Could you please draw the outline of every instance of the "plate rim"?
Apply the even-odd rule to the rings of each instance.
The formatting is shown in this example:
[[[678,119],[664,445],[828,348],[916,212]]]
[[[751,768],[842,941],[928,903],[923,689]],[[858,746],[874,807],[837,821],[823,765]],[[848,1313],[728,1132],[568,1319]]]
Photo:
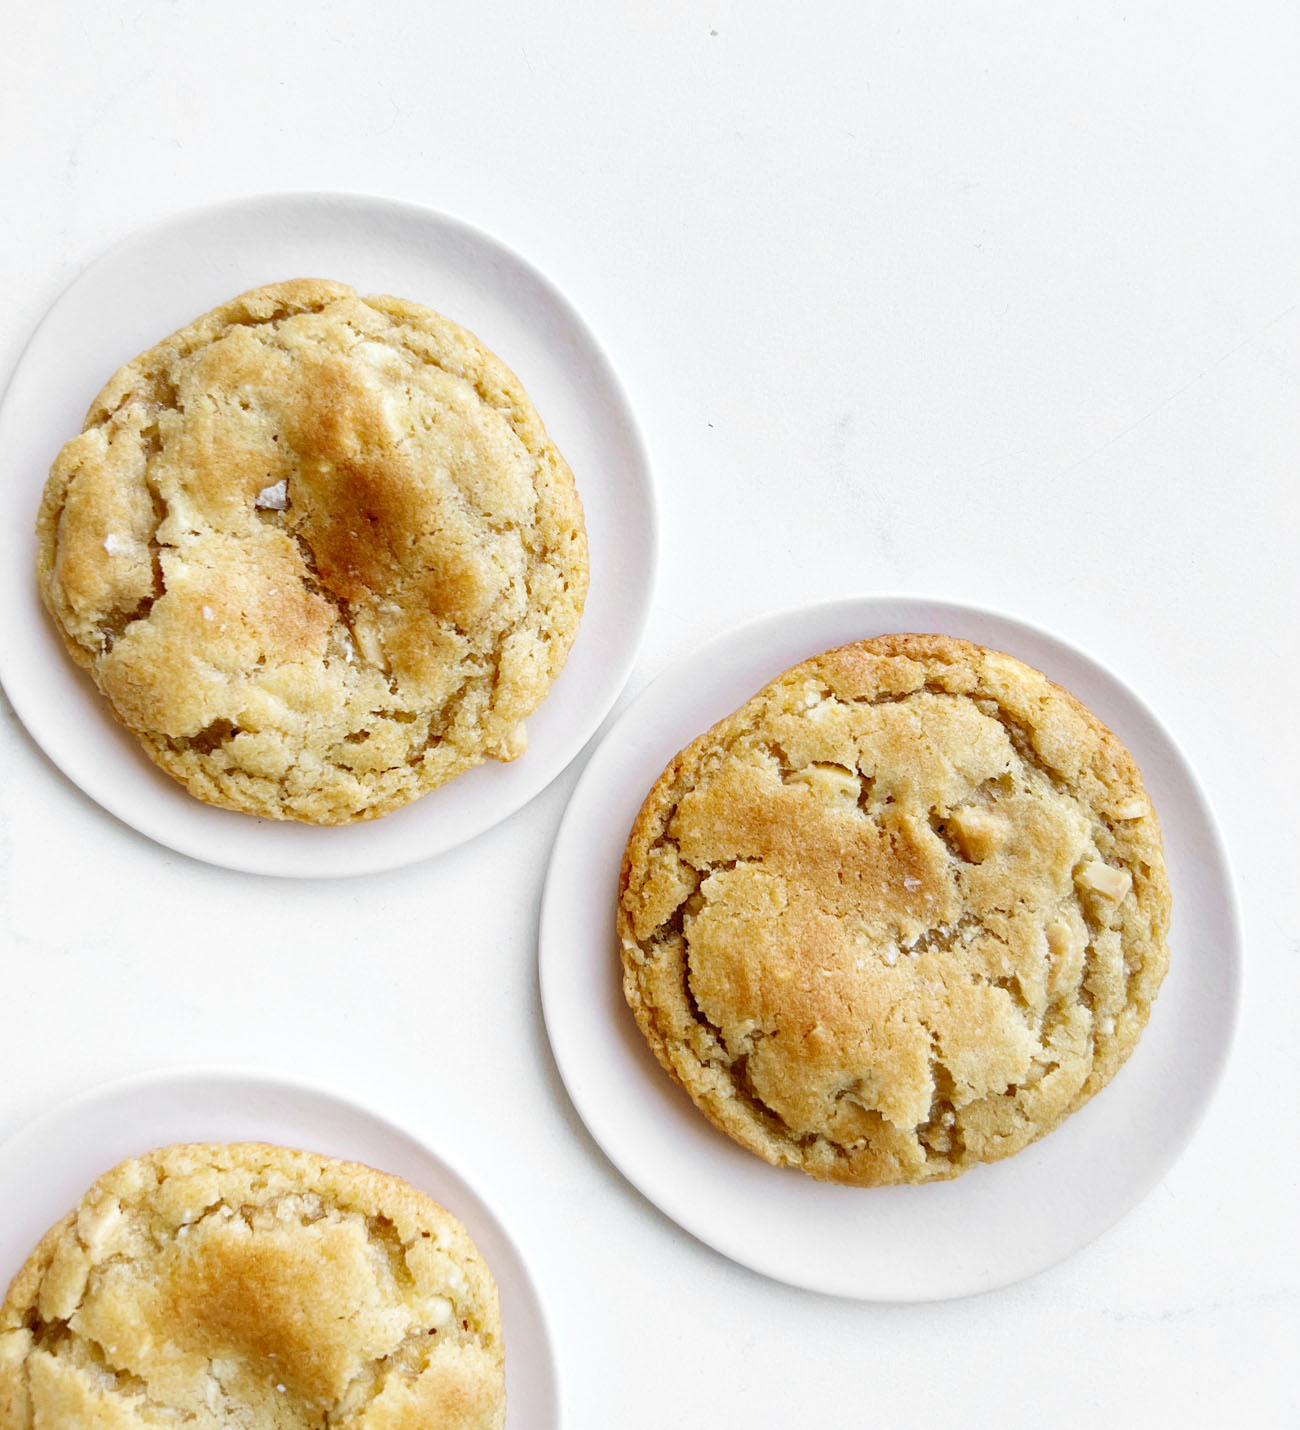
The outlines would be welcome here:
[[[617,625],[623,635],[605,692],[582,723],[587,732],[540,785],[484,822],[480,817],[445,835],[409,840],[369,855],[358,846],[330,856],[326,868],[308,867],[319,851],[261,848],[212,850],[213,837],[148,815],[149,798],[141,799],[145,814],[136,813],[130,797],[101,789],[80,767],[75,774],[50,747],[61,748],[48,731],[9,645],[0,645],[0,689],[36,750],[83,796],[119,822],[160,847],[213,867],[270,878],[334,878],[370,875],[403,868],[450,853],[510,819],[548,790],[595,739],[628,685],[641,649],[657,589],[661,554],[662,512],[652,456],[638,409],[607,349],[573,298],[533,260],[489,229],[454,214],[414,200],[345,189],[304,188],[230,196],[162,214],[118,236],[87,259],[55,294],[21,345],[0,389],[0,432],[15,419],[10,411],[11,396],[44,330],[97,272],[141,245],[166,240],[167,233],[197,223],[273,211],[282,204],[308,211],[313,206],[335,206],[369,214],[396,213],[409,222],[429,222],[514,265],[564,318],[598,366],[615,402],[615,420],[626,436],[646,517],[637,530],[645,576],[628,611]],[[53,628],[48,633],[52,658],[68,659]],[[381,819],[340,826],[353,831],[384,823]],[[106,720],[113,719],[97,692],[93,692]],[[207,809],[224,816],[233,812],[205,805]],[[281,823],[237,814],[260,823]]]
[[[548,1042],[566,1095],[590,1136],[621,1179],[696,1240],[726,1258],[779,1283],[846,1300],[878,1304],[930,1304],[985,1294],[1042,1275],[1105,1235],[1144,1201],[1186,1152],[1217,1098],[1238,1032],[1243,998],[1244,934],[1237,881],[1223,832],[1198,772],[1178,739],[1138,690],[1084,646],[1035,621],[983,603],[941,595],[893,590],[832,596],[768,610],[708,638],[661,669],[608,727],[574,787],[556,833],[543,885],[538,924],[538,983]],[[558,916],[558,874],[589,792],[603,776],[602,754],[615,763],[643,711],[652,710],[663,691],[701,665],[734,646],[751,642],[765,630],[807,619],[825,626],[839,613],[886,611],[923,604],[958,619],[985,619],[1056,646],[1082,661],[1092,673],[1114,684],[1164,740],[1196,808],[1222,883],[1224,921],[1230,935],[1221,954],[1230,990],[1222,1005],[1221,1036],[1206,1072],[1204,1092],[1192,1114],[1183,1123],[1167,1158],[1142,1178],[1114,1217],[1036,1265],[945,1292],[854,1289],[814,1268],[810,1274],[794,1275],[702,1224],[700,1219],[672,1204],[625,1166],[621,1149],[598,1118],[589,1120],[587,1100],[569,1060],[570,1048],[554,1032],[563,1022],[558,987],[564,960],[546,956],[560,941],[552,931]],[[900,625],[869,630],[862,638],[905,629]],[[696,734],[708,728],[701,716]],[[662,753],[666,762],[677,746]]]
[[[549,1372],[549,1403],[543,1407],[545,1424],[557,1430],[564,1424],[565,1397],[553,1315],[530,1256],[492,1198],[450,1158],[407,1123],[369,1101],[328,1082],[253,1064],[176,1063],[157,1066],[83,1087],[22,1123],[0,1141],[0,1168],[53,1133],[68,1119],[86,1115],[102,1102],[165,1090],[167,1085],[204,1082],[216,1087],[242,1083],[313,1098],[338,1106],[415,1147],[440,1168],[477,1203],[487,1221],[515,1259],[535,1317],[539,1341]],[[205,1139],[197,1138],[190,1142],[160,1141],[147,1148],[122,1151],[119,1162],[167,1145],[198,1145]],[[0,1265],[0,1300],[23,1262],[18,1260],[9,1276]],[[459,1209],[443,1208],[463,1222],[477,1246],[477,1236]],[[113,1163],[92,1174],[92,1179],[112,1169]],[[360,1155],[349,1159],[374,1167]],[[439,1200],[428,1188],[416,1188]]]

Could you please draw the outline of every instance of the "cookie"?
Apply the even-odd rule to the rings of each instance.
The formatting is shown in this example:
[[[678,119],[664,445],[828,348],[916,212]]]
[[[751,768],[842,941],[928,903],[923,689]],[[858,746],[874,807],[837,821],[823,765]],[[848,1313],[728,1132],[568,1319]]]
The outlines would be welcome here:
[[[1158,821],[1134,761],[1111,731],[1072,696],[1013,657],[940,635],[889,635],[829,651],[789,670],[675,757],[653,788],[632,829],[622,869],[617,918],[627,1001],[658,1060],[716,1126],[771,1163],[799,1168],[817,1179],[869,1186],[943,1179],[1012,1154],[1053,1129],[1108,1083],[1136,1045],[1166,968],[1169,896]]]
[[[76,1208],[46,1235],[15,1279],[0,1310],[0,1430],[88,1427],[116,1430],[183,1425],[195,1430],[315,1430],[326,1425],[344,1430],[499,1430],[504,1423],[504,1363],[497,1293],[491,1276],[460,1222],[410,1185],[367,1167],[262,1144],[174,1146],[125,1162],[97,1180]]]
[[[37,525],[39,588],[74,660],[88,669],[116,715],[160,766],[204,801],[261,816],[333,825],[375,817],[406,804],[486,759],[511,760],[525,748],[524,724],[561,670],[576,634],[587,588],[586,536],[572,475],[517,378],[466,329],[418,304],[387,297],[362,297],[340,283],[300,279],[254,290],[210,312],[120,369],[94,401],[82,432],[61,450],[49,475]]]

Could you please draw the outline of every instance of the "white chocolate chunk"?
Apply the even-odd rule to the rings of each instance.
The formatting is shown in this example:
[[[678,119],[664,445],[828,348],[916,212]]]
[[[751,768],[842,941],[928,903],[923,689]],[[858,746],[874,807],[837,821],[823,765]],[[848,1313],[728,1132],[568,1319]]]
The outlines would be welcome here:
[[[1117,869],[1097,859],[1083,865],[1075,874],[1075,882],[1078,887],[1094,892],[1111,901],[1118,903],[1128,894],[1132,886],[1132,879],[1127,870]]]
[[[820,800],[832,801],[837,800],[856,806],[861,794],[861,781],[857,775],[843,766],[825,763],[815,763],[789,774],[788,783],[807,785]]]
[[[102,1256],[114,1233],[124,1221],[120,1203],[116,1198],[105,1198],[97,1203],[82,1205],[77,1216],[77,1235],[91,1256]]]
[[[1003,816],[982,807],[966,806],[952,811],[946,823],[954,841],[964,858],[979,864],[1001,848],[1007,838],[1008,826]]]
[[[1065,919],[1057,917],[1048,924],[1045,931],[1049,953],[1052,959],[1060,959],[1072,952],[1074,941],[1070,926]]]
[[[1048,923],[1045,932],[1049,960],[1048,983],[1048,997],[1060,997],[1077,984],[1081,976],[1087,941],[1081,919],[1077,927],[1066,918],[1058,915]]]

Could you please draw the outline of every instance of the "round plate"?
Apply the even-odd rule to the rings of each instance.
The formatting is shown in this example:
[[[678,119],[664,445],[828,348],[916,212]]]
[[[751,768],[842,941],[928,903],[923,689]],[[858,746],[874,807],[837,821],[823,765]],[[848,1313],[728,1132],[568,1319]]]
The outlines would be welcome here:
[[[540,980],[547,1028],[559,1069],[578,1111],[608,1156],[643,1193],[688,1231],[726,1255],[774,1278],[824,1292],[873,1300],[914,1301],[954,1297],[1002,1286],[1046,1268],[1092,1240],[1138,1201],[1170,1166],[1190,1137],[1224,1065],[1236,1011],[1240,954],[1234,891],[1221,841],[1197,780],[1171,738],[1137,696],[1090,658],[1049,634],[1006,616],[935,600],[874,596],[778,614],[723,637],[658,679],[639,697],[596,751],[572,797],[554,849],[541,913]],[[1140,1045],[1111,1085],[1049,1136],[1006,1161],[974,1169],[952,1182],[868,1190],[818,1183],[795,1171],[771,1167],[715,1130],[659,1067],[624,1002],[613,912],[623,848],[641,802],[671,756],[790,665],[839,644],[888,632],[939,632],[1003,650],[1046,672],[1094,710],[1135,754],[1163,824],[1174,903],[1170,969]]]
[[[239,870],[279,875],[334,876],[396,867],[436,854],[489,828],[538,794],[577,754],[609,711],[630,671],[648,609],[655,561],[655,513],[648,460],[629,401],[589,329],[567,300],[522,258],[481,232],[430,210],[374,198],[307,194],[255,198],[183,215],[142,231],[96,260],[64,292],[39,326],[15,369],[0,412],[0,449],[6,453],[6,480],[0,488],[0,603],[9,614],[0,659],[0,682],[29,731],[63,772],[106,809],[158,842],[196,858]],[[391,292],[439,310],[471,329],[518,374],[575,474],[589,529],[591,580],[586,611],[566,669],[528,725],[529,750],[513,764],[485,764],[382,820],[337,829],[257,819],[204,805],[156,768],[111,715],[88,676],[73,665],[40,602],[33,575],[35,517],[48,469],[63,443],[79,432],[91,399],[120,365],[225,299],[254,286],[297,276],[337,278],[364,292]]]
[[[0,1293],[5,1289],[46,1230],[79,1201],[96,1177],[126,1158],[174,1143],[210,1141],[262,1141],[360,1162],[401,1177],[436,1200],[464,1223],[497,1281],[506,1350],[508,1419],[511,1430],[557,1430],[561,1423],[556,1368],[543,1307],[524,1259],[495,1214],[449,1165],[416,1138],[375,1113],[328,1091],[275,1076],[237,1070],[193,1069],[156,1073],[93,1090],[23,1129],[0,1147]]]

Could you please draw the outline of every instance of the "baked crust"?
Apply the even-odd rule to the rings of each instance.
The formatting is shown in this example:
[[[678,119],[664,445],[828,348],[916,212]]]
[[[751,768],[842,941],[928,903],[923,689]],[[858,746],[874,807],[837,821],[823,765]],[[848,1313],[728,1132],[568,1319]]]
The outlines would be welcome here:
[[[69,650],[157,763],[205,801],[259,815],[333,825],[383,815],[489,758],[512,759],[525,747],[522,722],[544,698],[576,636],[587,587],[586,537],[572,475],[516,377],[468,331],[424,307],[387,296],[363,298],[342,283],[299,279],[251,291],[202,317],[119,370],[92,404],[83,432],[62,449],[49,476],[37,524],[39,586]]]
[[[504,1360],[495,1283],[462,1225],[433,1201],[401,1180],[358,1164],[261,1144],[172,1146],[123,1163],[98,1179],[75,1209],[47,1233],[14,1281],[0,1310],[0,1430],[128,1430],[184,1424],[196,1430],[316,1430],[326,1426],[347,1430],[499,1430],[504,1423]]]
[[[678,754],[652,789],[632,829],[621,874],[617,921],[628,1003],[658,1060],[718,1128],[772,1163],[798,1167],[816,1178],[866,1186],[943,1179],[1014,1153],[1055,1127],[1109,1082],[1137,1042],[1166,969],[1169,898],[1159,825],[1133,759],[1110,731],[1070,694],[1015,658],[942,635],[883,635],[825,653],[792,668]]]

